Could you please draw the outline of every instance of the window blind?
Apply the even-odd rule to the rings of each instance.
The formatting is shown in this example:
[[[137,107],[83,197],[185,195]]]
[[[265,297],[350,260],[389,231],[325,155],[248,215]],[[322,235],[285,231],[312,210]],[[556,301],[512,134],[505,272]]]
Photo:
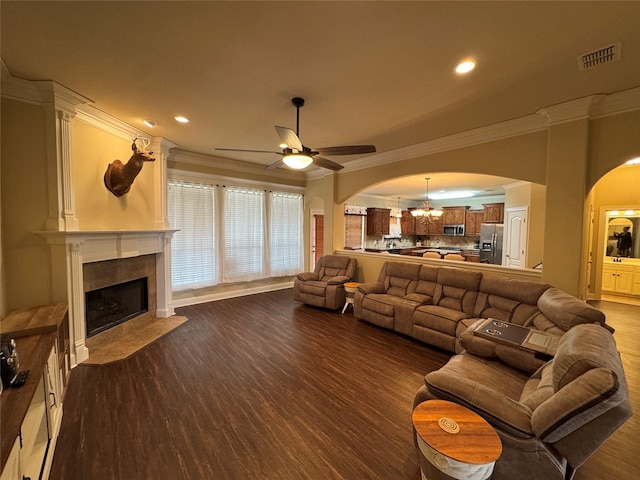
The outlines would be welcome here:
[[[367,217],[356,215],[345,215],[345,248],[357,249],[361,249],[363,244],[363,235],[364,227],[363,229],[364,219]]]
[[[263,190],[235,187],[224,187],[224,246],[222,272],[224,282],[247,281],[266,277],[266,271],[264,259],[265,255],[265,194]]]
[[[216,236],[216,209],[215,204],[216,188],[212,185],[169,180],[167,194],[168,220],[172,229],[178,229],[172,239],[171,251],[172,259],[172,289],[177,290],[189,288],[198,288],[218,283],[217,273],[215,240]]]
[[[303,195],[281,192],[270,192],[269,197],[269,254],[270,276],[274,277],[294,275],[302,270],[303,266],[302,232],[303,216]]]

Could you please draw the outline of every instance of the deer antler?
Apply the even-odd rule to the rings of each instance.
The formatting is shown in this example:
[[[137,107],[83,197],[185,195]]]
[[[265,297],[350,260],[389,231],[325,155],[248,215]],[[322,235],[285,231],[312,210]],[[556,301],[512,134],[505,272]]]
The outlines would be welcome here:
[[[139,134],[134,135],[134,134],[131,135],[132,139],[132,142],[136,149],[142,151],[146,151],[146,148],[150,145],[151,141],[148,137],[145,137]],[[137,142],[141,142],[143,148],[139,148],[139,143]]]

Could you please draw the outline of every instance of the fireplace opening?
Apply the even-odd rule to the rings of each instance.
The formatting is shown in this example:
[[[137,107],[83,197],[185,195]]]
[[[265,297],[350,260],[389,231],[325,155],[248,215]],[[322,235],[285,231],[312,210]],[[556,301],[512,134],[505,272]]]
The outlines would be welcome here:
[[[148,311],[148,292],[147,277],[86,292],[85,297],[85,311],[87,338],[115,326]]]

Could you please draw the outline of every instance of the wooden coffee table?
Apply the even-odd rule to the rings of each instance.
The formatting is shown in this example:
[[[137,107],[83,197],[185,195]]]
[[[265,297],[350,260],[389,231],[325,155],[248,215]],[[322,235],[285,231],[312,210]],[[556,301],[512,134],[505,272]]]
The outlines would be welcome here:
[[[414,410],[412,416],[419,451],[422,480],[467,479],[487,479],[491,476],[495,462],[501,454],[502,446],[499,436],[489,423],[473,411],[452,402],[441,400],[428,400],[418,405]]]

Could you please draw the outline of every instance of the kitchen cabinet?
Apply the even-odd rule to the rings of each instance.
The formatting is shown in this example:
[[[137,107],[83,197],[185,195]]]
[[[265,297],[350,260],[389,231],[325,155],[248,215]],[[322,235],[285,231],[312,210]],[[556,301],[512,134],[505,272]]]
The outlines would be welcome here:
[[[390,209],[376,208],[367,208],[367,235],[388,235],[390,226]]]
[[[400,220],[401,228],[401,235],[415,235],[416,223],[415,219],[412,214],[408,211],[402,211],[402,216]]]
[[[492,203],[490,204],[483,204],[484,208],[484,223],[504,223],[504,203]]]
[[[466,213],[469,207],[463,206],[458,207],[442,207],[443,213],[442,217],[443,225],[464,225]]]
[[[442,217],[433,217],[427,221],[421,218],[417,217],[415,220],[415,236],[426,235],[442,235],[444,232],[444,225]]]
[[[483,223],[484,215],[484,210],[467,210],[465,218],[465,236],[471,236],[480,235],[481,224]]]
[[[632,294],[633,286],[634,267],[631,265],[615,265],[605,264],[603,267],[603,273],[602,290],[607,292],[627,294]]]

